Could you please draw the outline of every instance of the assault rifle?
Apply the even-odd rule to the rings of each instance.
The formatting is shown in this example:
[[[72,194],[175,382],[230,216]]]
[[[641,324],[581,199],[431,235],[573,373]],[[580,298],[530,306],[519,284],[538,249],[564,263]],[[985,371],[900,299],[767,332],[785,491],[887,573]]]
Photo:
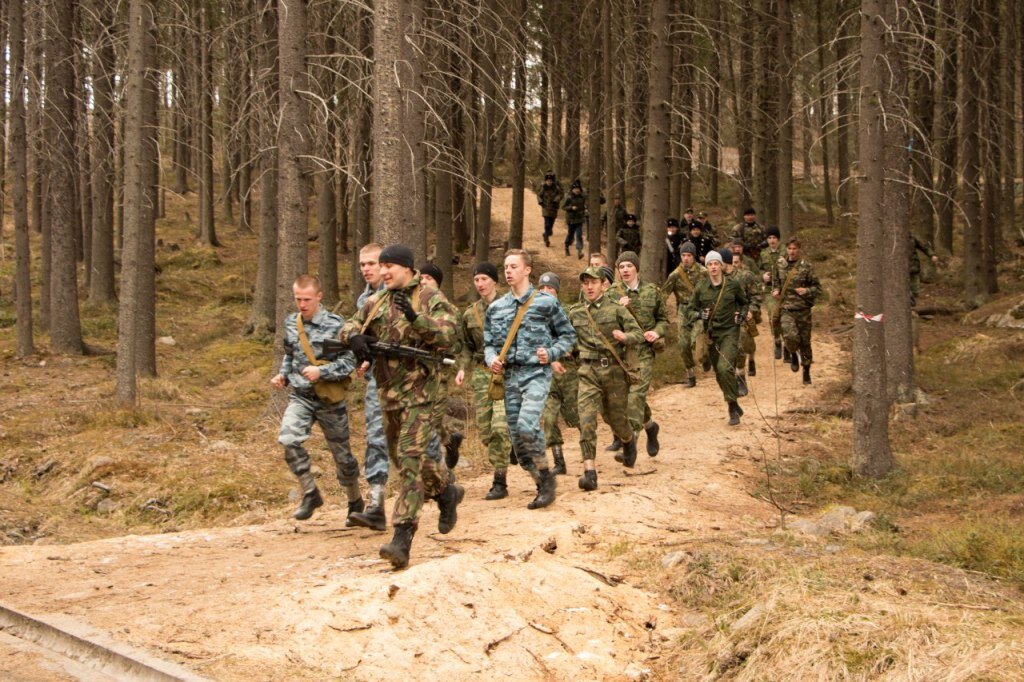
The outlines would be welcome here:
[[[449,356],[436,355],[426,350],[400,344],[381,341],[375,341],[368,344],[369,351],[377,356],[410,359],[437,365],[451,366],[455,364],[455,359]],[[349,345],[337,339],[325,339],[322,343],[324,356],[332,356],[349,350]]]

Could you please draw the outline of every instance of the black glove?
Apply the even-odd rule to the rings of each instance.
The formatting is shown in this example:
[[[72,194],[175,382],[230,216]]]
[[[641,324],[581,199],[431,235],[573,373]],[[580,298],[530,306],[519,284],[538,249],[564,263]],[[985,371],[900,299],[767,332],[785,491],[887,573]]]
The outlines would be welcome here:
[[[418,313],[413,309],[412,304],[404,290],[398,290],[393,295],[393,304],[402,312],[409,323],[414,323],[418,316]]]
[[[377,341],[377,337],[369,334],[358,334],[349,337],[348,343],[350,348],[358,361],[364,362],[372,360],[372,354],[369,348],[370,344]]]
[[[710,308],[706,308],[701,311],[700,315],[700,319],[704,321],[707,321],[710,317]]]

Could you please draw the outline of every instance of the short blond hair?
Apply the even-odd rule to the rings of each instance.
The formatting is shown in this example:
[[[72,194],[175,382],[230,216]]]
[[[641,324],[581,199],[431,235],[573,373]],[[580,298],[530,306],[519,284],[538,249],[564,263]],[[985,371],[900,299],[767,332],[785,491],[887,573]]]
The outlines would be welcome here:
[[[312,287],[317,291],[322,291],[322,286],[320,278],[314,275],[308,274],[303,274],[297,277],[293,283],[293,288],[302,289]]]
[[[529,252],[523,249],[510,249],[505,252],[505,256],[506,260],[510,256],[520,256],[522,259],[525,266],[532,268],[532,257]]]

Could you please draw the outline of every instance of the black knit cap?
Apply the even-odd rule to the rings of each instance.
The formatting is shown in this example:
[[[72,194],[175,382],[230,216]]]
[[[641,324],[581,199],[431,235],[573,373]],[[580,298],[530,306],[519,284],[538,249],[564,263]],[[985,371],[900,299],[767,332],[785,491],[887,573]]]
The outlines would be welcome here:
[[[631,213],[627,213],[625,216],[624,220],[627,222],[631,220],[635,222],[637,221],[637,218],[635,214]]]
[[[732,264],[733,260],[733,254],[730,248],[723,248],[718,251],[722,258],[724,264]]]
[[[599,269],[604,280],[608,282],[609,284],[614,283],[614,272],[609,266],[605,265],[600,267]]]
[[[570,189],[577,188],[582,189],[581,181],[578,178],[571,183]]]
[[[765,232],[766,236],[774,236],[777,238],[781,238],[781,236],[779,228],[775,226],[769,226]]]
[[[666,223],[666,227],[679,227],[679,223],[678,219],[674,218],[668,218]]]
[[[482,274],[486,275],[496,282],[498,282],[498,274],[496,266],[489,262],[482,262],[475,265],[472,272],[474,277],[477,275]]]
[[[437,283],[439,287],[442,284],[444,276],[443,272],[437,265],[432,262],[427,262],[420,265],[419,269],[420,273],[428,275],[432,277]]]
[[[756,211],[753,207],[749,207],[744,210],[743,215],[756,215]]]
[[[410,269],[414,269],[414,255],[411,247],[399,244],[387,246],[383,248],[378,258],[379,263],[387,263],[394,264],[406,267]]]

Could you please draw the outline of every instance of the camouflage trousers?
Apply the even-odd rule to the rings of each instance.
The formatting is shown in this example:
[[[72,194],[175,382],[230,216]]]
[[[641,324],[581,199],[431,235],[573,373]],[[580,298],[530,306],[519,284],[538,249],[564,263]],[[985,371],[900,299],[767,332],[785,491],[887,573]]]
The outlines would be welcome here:
[[[434,406],[428,404],[383,411],[384,426],[391,466],[397,472],[399,488],[392,517],[392,524],[416,523],[425,499],[434,499],[455,479],[442,462],[436,462],[425,455],[428,443],[435,434],[435,427],[432,417]]]
[[[910,292],[910,304],[911,308],[915,307],[917,298],[920,292],[920,282],[921,284],[920,272],[911,272],[909,276]]]
[[[764,298],[764,311],[768,316],[770,327],[770,332],[774,342],[781,344],[783,339],[780,318],[775,314],[778,307],[778,302],[768,292]]]
[[[711,341],[708,351],[710,361],[714,368],[716,379],[726,402],[736,401],[738,397],[738,389],[735,368],[739,366],[736,362],[738,352],[739,328],[734,326],[727,329],[712,330]]]
[[[812,312],[810,308],[794,311],[783,310],[781,316],[782,335],[787,351],[800,353],[801,364],[808,366],[813,362],[813,354],[811,344]]]
[[[364,403],[364,408],[366,439],[366,448],[364,468],[364,475],[369,484],[386,484],[388,477],[388,460],[387,445],[384,432],[382,412],[378,394],[376,378],[371,374],[367,384]]]
[[[335,463],[337,479],[344,489],[358,483],[359,467],[350,450],[349,427],[347,408],[345,402],[328,405],[314,395],[292,392],[281,422],[278,441],[285,449],[285,460],[293,474],[298,477],[310,470],[311,462],[309,454],[303,445],[310,436],[313,422],[319,423]]]
[[[686,321],[686,315],[681,311],[679,311],[677,320],[678,332],[678,342],[680,353],[682,357],[684,368],[690,370],[694,369],[696,364],[693,357],[694,331],[696,325]]]
[[[441,444],[447,444],[450,434],[444,419],[447,409],[448,385],[446,381],[439,381],[439,389],[431,413],[431,417],[433,425],[433,433],[426,449],[426,456],[437,463],[441,461]]]
[[[579,428],[578,393],[578,371],[573,360],[563,363],[567,371],[563,375],[553,374],[550,391],[544,406],[542,419],[546,442],[546,446],[562,445],[564,441],[559,426],[559,415],[570,428]]]
[[[477,424],[483,444],[487,449],[489,463],[496,469],[507,469],[509,465],[509,458],[511,447],[511,439],[509,435],[504,400],[492,401],[487,393],[491,372],[481,365],[474,368],[470,376],[470,385],[472,390]]]
[[[521,466],[525,469],[549,469],[544,433],[541,418],[551,383],[552,370],[550,365],[508,365],[505,370],[505,410],[511,440]]]
[[[579,372],[579,391],[578,398],[580,421],[580,445],[583,460],[594,460],[596,456],[597,419],[599,412],[618,439],[628,442],[633,436],[627,412],[629,388],[624,371],[613,362],[603,368],[599,362],[589,361],[581,361]]]
[[[651,419],[651,412],[647,402],[647,398],[652,378],[653,365],[655,354],[645,342],[638,349],[636,353],[636,368],[639,372],[640,380],[636,383],[628,386],[628,418],[631,429],[635,432],[639,432]]]
[[[756,346],[755,337],[750,334],[749,328],[751,324],[756,324],[758,320],[756,319],[748,323],[744,322],[740,327],[737,356],[735,364],[737,369],[740,373],[744,373],[748,357],[753,357],[756,351]]]

